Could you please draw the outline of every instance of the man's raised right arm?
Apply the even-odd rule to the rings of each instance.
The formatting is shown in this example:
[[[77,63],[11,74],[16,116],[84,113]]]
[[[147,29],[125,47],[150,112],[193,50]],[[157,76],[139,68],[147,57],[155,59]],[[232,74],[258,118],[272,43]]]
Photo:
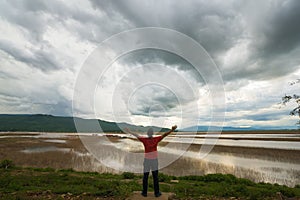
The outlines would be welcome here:
[[[125,128],[125,131],[132,135],[133,135],[137,138],[140,136],[136,133],[130,131],[129,128]]]

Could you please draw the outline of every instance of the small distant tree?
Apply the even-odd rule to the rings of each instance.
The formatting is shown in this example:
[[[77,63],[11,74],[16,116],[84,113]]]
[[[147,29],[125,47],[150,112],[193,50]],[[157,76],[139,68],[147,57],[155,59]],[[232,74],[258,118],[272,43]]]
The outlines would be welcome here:
[[[283,97],[282,98],[282,104],[285,105],[290,102],[293,101],[296,103],[296,107],[292,110],[290,111],[290,115],[294,116],[298,116],[300,118],[300,95],[294,94],[292,95],[286,95]],[[300,79],[297,79],[297,80],[290,83],[290,85],[298,84],[300,83]],[[300,129],[300,120],[297,123]]]

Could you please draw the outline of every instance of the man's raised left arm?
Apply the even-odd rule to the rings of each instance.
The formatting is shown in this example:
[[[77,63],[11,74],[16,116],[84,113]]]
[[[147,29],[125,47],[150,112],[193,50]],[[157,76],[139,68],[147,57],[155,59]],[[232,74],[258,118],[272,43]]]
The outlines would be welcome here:
[[[162,135],[162,140],[164,138],[174,131],[175,131],[175,130],[177,127],[177,125],[173,125],[175,126],[172,126],[171,130],[167,132]]]

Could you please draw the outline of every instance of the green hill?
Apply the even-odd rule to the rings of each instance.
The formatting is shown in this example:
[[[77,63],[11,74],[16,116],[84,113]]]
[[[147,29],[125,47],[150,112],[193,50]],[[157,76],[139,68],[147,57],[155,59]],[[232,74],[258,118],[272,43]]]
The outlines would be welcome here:
[[[73,117],[67,117],[47,115],[40,114],[30,115],[24,114],[22,115],[0,114],[0,131],[11,131],[16,132],[20,131],[37,132],[78,132],[75,126]],[[138,131],[145,131],[150,127],[137,126],[125,123],[120,123],[112,122],[96,119],[101,127],[104,132],[122,132],[121,127],[128,127],[133,130]],[[88,119],[76,118],[76,121],[81,125],[79,126],[84,128],[79,132],[102,132],[97,128],[93,128],[93,126],[95,119]],[[170,129],[157,127],[153,127],[155,131],[166,131]]]

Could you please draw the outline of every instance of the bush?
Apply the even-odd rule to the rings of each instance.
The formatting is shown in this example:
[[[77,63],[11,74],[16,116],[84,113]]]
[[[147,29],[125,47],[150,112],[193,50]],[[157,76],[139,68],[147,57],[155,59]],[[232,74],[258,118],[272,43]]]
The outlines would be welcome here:
[[[204,177],[203,179],[203,176],[189,175],[191,176],[185,176],[179,177],[179,180],[183,180],[198,181],[203,181]]]
[[[159,178],[159,182],[170,182],[170,181],[172,178],[173,177],[160,173],[158,177]]]
[[[281,193],[285,196],[290,197],[294,197],[295,196],[295,192],[291,189],[293,188],[289,188],[285,186],[283,186],[280,190]]]
[[[58,171],[61,172],[67,172],[65,173],[72,172],[76,172],[74,169],[70,168],[68,169],[62,169]]]
[[[7,159],[3,160],[0,164],[0,168],[5,169],[9,169],[14,167],[14,165],[12,161]]]
[[[122,175],[123,179],[134,179],[135,175],[133,173],[129,172],[123,172]]]
[[[208,174],[204,176],[203,179],[204,182],[223,182],[230,183],[232,184],[237,182],[237,178],[234,176],[230,174]]]
[[[254,186],[255,184],[255,183],[248,179],[242,178],[238,178],[238,183],[246,186]]]
[[[55,169],[53,168],[48,167],[46,168],[32,168],[32,171],[43,172],[55,172]]]
[[[120,186],[120,182],[118,181],[113,181],[109,182],[101,182],[99,186],[98,184],[98,190],[96,194],[102,196],[109,197],[118,195],[119,192],[118,187]]]

